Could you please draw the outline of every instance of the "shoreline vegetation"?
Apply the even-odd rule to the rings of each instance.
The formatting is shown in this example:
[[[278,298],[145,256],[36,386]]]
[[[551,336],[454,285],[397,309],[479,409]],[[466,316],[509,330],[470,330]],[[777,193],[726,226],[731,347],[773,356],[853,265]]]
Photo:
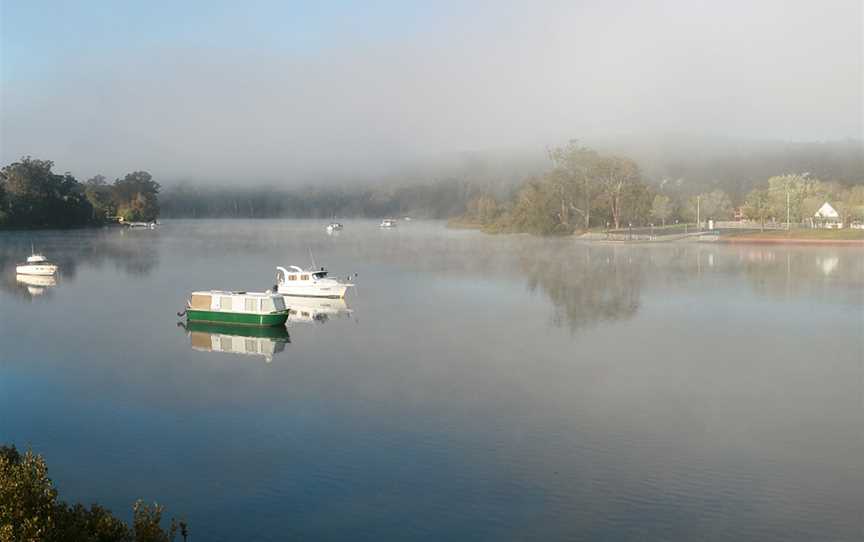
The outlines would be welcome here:
[[[650,229],[656,233],[688,224],[747,220],[760,230],[776,229],[779,223],[789,223],[797,235],[826,201],[835,209],[844,225],[864,221],[864,150],[852,142],[799,144],[707,157],[690,157],[672,153],[649,156],[633,148],[631,153],[647,164],[647,171],[631,156],[592,149],[575,140],[546,151],[546,160],[520,162],[467,152],[461,166],[438,178],[433,170],[411,181],[273,187],[193,185],[183,181],[163,190],[147,171],[136,171],[110,182],[100,174],[80,183],[71,173],[53,173],[54,162],[25,157],[0,169],[0,229],[72,228],[102,225],[120,220],[150,222],[160,218],[308,218],[312,219],[404,217],[448,220],[448,228],[476,229],[488,233],[523,233],[542,236],[593,235],[618,230]],[[833,239],[846,234],[800,234],[805,238]],[[738,238],[744,232],[730,232]]]
[[[132,172],[109,184],[104,176],[97,175],[81,184],[71,173],[58,174],[53,172],[54,162],[47,160],[40,160],[27,156],[0,169],[0,229],[37,229],[54,228],[67,229],[101,225],[122,219],[129,222],[153,222],[160,214],[158,195],[160,186],[147,171]]]
[[[734,202],[732,197],[720,188],[701,193],[689,194],[674,183],[649,181],[644,178],[638,165],[628,157],[601,154],[572,140],[568,144],[548,151],[551,168],[541,175],[530,178],[517,187],[509,197],[501,199],[490,193],[480,195],[467,202],[465,213],[449,222],[449,227],[477,229],[487,233],[528,233],[538,235],[570,235],[601,231],[615,233],[604,235],[607,240],[624,234],[629,240],[654,237],[657,232],[686,223],[701,224],[705,230],[708,220],[721,222],[746,219],[757,229],[764,231],[766,226],[775,227],[780,220],[793,225],[792,233],[809,239],[859,238],[853,233],[805,233],[800,227],[810,221],[825,202],[830,202],[839,214],[839,222],[864,221],[864,185],[835,180],[825,181],[808,173],[776,175],[753,183],[753,188],[740,201]],[[638,238],[631,235],[634,227],[643,231]]]
[[[0,446],[0,542],[31,541],[56,542],[70,541],[117,542],[170,542],[179,534],[185,542],[188,536],[188,527],[185,522],[171,519],[168,529],[162,528],[164,508],[155,503],[151,506],[140,500],[134,504],[131,527],[98,504],[91,504],[89,508],[79,504],[70,504],[58,499],[58,491],[49,477],[45,460],[31,451],[21,454],[14,446]]]

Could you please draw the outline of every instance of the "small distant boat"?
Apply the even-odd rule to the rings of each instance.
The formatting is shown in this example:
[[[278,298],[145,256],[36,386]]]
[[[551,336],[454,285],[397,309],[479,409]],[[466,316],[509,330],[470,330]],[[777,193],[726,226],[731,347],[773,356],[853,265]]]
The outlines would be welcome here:
[[[277,267],[276,279],[277,283],[275,289],[279,294],[289,296],[312,297],[343,298],[348,290],[353,284],[328,277],[328,272],[325,268],[305,270],[297,266],[289,266],[290,270],[283,267]]]
[[[326,230],[328,233],[332,233],[337,232],[343,230],[344,226],[340,223],[334,222],[327,225]]]
[[[380,223],[380,228],[393,228],[397,227],[397,221],[394,219],[385,219]]]
[[[211,290],[192,292],[185,311],[178,316],[185,314],[189,322],[206,322],[239,325],[258,326],[283,326],[287,320],[289,313],[282,296],[271,292],[256,292]]]
[[[27,258],[26,263],[23,263],[16,266],[16,274],[23,275],[51,276],[57,273],[58,269],[57,265],[51,262],[43,255],[34,252],[31,256]]]

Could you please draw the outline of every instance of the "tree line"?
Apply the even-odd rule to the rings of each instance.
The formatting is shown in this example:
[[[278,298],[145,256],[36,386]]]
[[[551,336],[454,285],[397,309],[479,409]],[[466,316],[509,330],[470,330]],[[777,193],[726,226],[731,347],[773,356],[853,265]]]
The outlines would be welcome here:
[[[116,218],[122,218],[127,221],[154,221],[159,215],[159,185],[147,171],[138,171],[130,173],[109,184],[104,176],[98,175],[81,184],[71,173],[57,174],[52,171],[54,165],[52,161],[36,159],[28,156],[0,169],[0,227],[24,228],[29,227],[51,227],[62,228],[97,225]]]
[[[602,154],[573,140],[566,145],[548,150],[551,168],[542,174],[528,179],[503,200],[490,193],[479,194],[466,203],[466,212],[454,223],[479,227],[491,232],[523,232],[541,235],[566,234],[598,227],[610,229],[644,225],[664,226],[673,222],[695,222],[709,219],[722,220],[745,217],[763,223],[768,220],[785,221],[787,216],[787,193],[789,197],[789,220],[793,223],[804,223],[826,200],[836,209],[845,222],[864,219],[864,186],[818,179],[808,174],[790,174],[774,176],[758,184],[739,202],[720,188],[693,195],[680,183],[666,181],[654,182],[647,181],[635,161],[623,156]]]
[[[266,218],[283,217],[328,219],[332,218],[406,216],[435,219],[448,218],[464,212],[466,202],[479,190],[474,184],[465,180],[449,178],[426,183],[395,185],[363,186],[309,186],[293,188],[246,188],[204,187],[185,183],[165,190],[161,199],[162,216],[193,218]]]

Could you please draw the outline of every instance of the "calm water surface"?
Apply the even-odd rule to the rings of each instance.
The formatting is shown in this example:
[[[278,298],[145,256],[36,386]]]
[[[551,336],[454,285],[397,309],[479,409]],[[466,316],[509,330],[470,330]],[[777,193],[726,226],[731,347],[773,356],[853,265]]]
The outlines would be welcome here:
[[[786,247],[692,244],[626,247],[445,230],[442,224],[415,221],[384,232],[371,222],[348,222],[340,236],[327,236],[321,223],[297,221],[168,221],[157,231],[0,232],[0,440],[43,453],[64,499],[102,503],[127,519],[135,499],[157,500],[190,522],[194,540],[753,540],[861,540],[864,493],[864,250],[845,247]],[[192,289],[264,289],[272,285],[276,264],[310,265],[310,255],[337,274],[358,273],[358,290],[342,303],[300,303],[285,336],[259,338],[183,330],[175,315]],[[28,255],[31,241],[63,266],[56,286],[18,282],[13,264]]]

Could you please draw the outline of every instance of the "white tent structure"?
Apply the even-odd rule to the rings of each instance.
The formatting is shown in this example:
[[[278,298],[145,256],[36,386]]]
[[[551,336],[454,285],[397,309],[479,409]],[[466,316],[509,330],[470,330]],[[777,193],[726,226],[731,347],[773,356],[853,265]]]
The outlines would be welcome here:
[[[811,220],[814,227],[823,228],[839,229],[843,227],[842,219],[837,211],[826,201],[816,212]]]

